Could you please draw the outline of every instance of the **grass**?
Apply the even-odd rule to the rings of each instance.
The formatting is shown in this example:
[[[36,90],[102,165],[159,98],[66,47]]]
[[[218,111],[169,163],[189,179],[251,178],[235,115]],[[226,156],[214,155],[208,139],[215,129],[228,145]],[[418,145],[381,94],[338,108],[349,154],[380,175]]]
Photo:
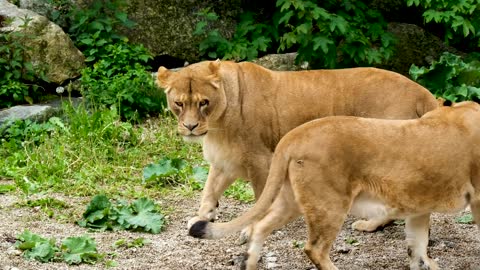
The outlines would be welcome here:
[[[0,178],[14,180],[16,184],[27,196],[38,192],[53,192],[76,196],[91,196],[101,193],[129,198],[133,198],[178,190],[189,191],[188,179],[180,179],[175,187],[157,184],[144,185],[142,177],[143,167],[164,157],[180,158],[193,165],[203,165],[200,146],[195,144],[185,144],[176,133],[176,120],[168,116],[150,119],[140,125],[134,125],[121,121],[115,109],[89,113],[82,106],[75,108],[67,104],[64,108],[66,113],[64,119],[54,118],[44,124],[49,128],[23,128],[24,133],[19,136],[20,124],[12,125],[4,134],[1,140],[0,161]],[[30,124],[31,127],[39,124]]]
[[[53,117],[48,122],[40,124],[26,121],[11,124],[8,129],[0,128],[0,137],[0,179],[14,180],[15,185],[1,185],[0,193],[12,192],[19,188],[27,198],[32,194],[45,193],[59,193],[68,196],[89,197],[102,193],[114,198],[133,199],[140,197],[158,197],[167,193],[175,192],[183,196],[190,196],[197,190],[201,189],[206,178],[208,167],[202,157],[200,144],[185,143],[176,133],[177,120],[168,115],[148,119],[143,124],[135,125],[121,121],[117,109],[89,112],[81,105],[76,108],[65,102],[64,107],[65,116],[61,118]],[[187,165],[173,176],[144,181],[144,170],[148,165],[157,163],[161,160],[179,160]],[[245,202],[253,202],[254,196],[249,184],[244,181],[237,181],[225,192],[226,196]]]

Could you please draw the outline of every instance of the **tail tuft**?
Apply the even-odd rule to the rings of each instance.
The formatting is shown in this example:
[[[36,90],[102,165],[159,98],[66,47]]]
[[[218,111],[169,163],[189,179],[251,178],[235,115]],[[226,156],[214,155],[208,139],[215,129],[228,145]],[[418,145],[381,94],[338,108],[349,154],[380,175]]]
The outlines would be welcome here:
[[[189,235],[194,237],[197,238],[205,238],[206,232],[206,228],[209,222],[208,221],[200,220],[202,221],[198,221],[190,227],[189,231]]]

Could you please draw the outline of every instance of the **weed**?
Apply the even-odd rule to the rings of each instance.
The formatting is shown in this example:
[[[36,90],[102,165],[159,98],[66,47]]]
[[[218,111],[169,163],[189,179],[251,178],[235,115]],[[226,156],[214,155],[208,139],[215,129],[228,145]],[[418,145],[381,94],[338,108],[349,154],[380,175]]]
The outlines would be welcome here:
[[[103,230],[118,230],[122,229],[127,230],[143,231],[147,232],[156,233],[160,232],[164,223],[164,217],[158,210],[153,201],[145,198],[141,198],[130,204],[123,202],[113,204],[105,195],[97,195],[91,201],[83,215],[83,219],[78,222],[79,226]]]
[[[474,221],[473,216],[472,214],[467,214],[460,216],[455,219],[456,222],[462,224],[473,224]]]
[[[131,248],[135,248],[142,247],[146,245],[151,243],[151,241],[142,237],[138,238],[137,238],[131,241],[129,241],[126,239],[120,239],[115,242],[112,246],[114,249],[123,248],[127,249]]]
[[[225,196],[236,199],[243,202],[252,202],[255,198],[253,191],[248,182],[247,182],[243,180],[239,179],[233,183],[224,193]]]
[[[15,191],[16,190],[16,186],[11,184],[0,184],[0,194],[4,194]]]
[[[19,249],[23,251],[23,256],[28,259],[32,259],[37,260],[41,262],[48,262],[53,260],[58,249],[55,244],[55,239],[47,239],[42,237],[27,230],[26,229],[23,233],[17,236],[18,241],[16,242],[15,246]]]

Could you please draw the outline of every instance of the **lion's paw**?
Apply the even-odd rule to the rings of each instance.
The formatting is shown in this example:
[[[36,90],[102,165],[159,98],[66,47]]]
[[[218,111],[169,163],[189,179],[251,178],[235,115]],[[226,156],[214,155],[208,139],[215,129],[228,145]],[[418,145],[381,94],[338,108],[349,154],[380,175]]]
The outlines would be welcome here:
[[[424,258],[419,260],[413,261],[410,262],[410,270],[438,270],[439,268],[437,263],[435,260],[428,258]]]
[[[368,232],[373,232],[377,230],[378,228],[378,224],[372,222],[367,220],[359,220],[355,222],[351,225],[352,229],[359,231]]]

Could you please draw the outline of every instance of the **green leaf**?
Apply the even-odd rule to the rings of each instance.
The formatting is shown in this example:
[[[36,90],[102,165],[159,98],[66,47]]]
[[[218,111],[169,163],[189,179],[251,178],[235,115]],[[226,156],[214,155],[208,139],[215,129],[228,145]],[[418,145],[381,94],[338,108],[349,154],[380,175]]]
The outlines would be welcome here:
[[[458,223],[463,224],[472,224],[474,220],[472,214],[466,214],[460,217],[458,217],[454,220]]]
[[[331,33],[332,32],[336,29],[338,29],[342,35],[343,34],[344,34],[348,25],[347,21],[342,17],[338,16],[333,16],[329,25],[330,29]]]
[[[164,221],[163,216],[155,210],[155,206],[154,202],[148,199],[144,198],[140,198],[132,203],[131,207],[127,208],[123,208],[119,213],[118,222],[127,228],[136,230],[138,229],[142,229],[147,232],[155,233],[155,234],[160,232],[163,226]]]
[[[313,50],[317,51],[316,50],[320,47],[322,49],[323,53],[327,54],[328,52],[328,46],[329,44],[333,44],[333,41],[330,39],[324,36],[317,36],[312,40],[313,42]]]
[[[83,262],[93,264],[104,256],[98,253],[97,254],[96,243],[92,238],[88,236],[84,236],[80,237],[69,237],[65,239],[62,243],[63,258],[67,264],[79,264]]]
[[[54,239],[48,240],[38,235],[33,233],[26,229],[23,233],[17,236],[18,240],[15,245],[20,250],[24,251],[23,256],[28,259],[33,259],[42,262],[48,262],[54,259],[55,253],[58,249],[56,248]]]
[[[179,159],[175,159],[163,158],[157,163],[151,164],[144,168],[143,174],[144,180],[150,180],[154,178],[159,178],[171,176],[176,174],[186,166],[186,161]]]
[[[201,35],[205,32],[204,27],[205,29],[205,25],[206,27],[208,23],[204,21],[201,21],[197,23],[196,26],[195,31],[194,29],[193,35]]]

